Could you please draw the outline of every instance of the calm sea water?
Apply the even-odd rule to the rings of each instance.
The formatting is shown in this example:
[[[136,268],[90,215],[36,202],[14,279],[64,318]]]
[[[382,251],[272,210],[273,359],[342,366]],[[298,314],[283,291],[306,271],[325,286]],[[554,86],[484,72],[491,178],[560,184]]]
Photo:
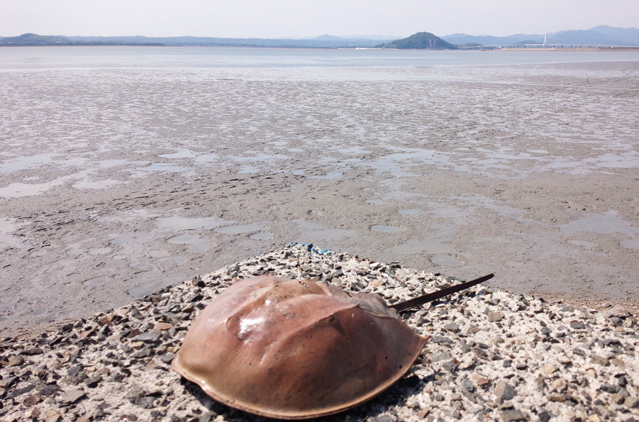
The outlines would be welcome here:
[[[104,47],[93,46],[85,47],[0,47],[0,72],[29,70],[113,68],[117,69],[174,68],[349,68],[464,66],[489,65],[514,65],[564,63],[639,61],[639,52],[608,51],[604,52],[574,51],[484,51],[434,51],[357,49],[291,49],[257,48],[191,47],[124,47],[112,46]]]

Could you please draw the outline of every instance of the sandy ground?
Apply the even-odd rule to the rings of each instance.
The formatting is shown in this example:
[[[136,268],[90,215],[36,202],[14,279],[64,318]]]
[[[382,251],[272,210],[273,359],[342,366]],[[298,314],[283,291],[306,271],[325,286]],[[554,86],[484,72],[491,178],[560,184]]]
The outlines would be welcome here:
[[[393,69],[238,70],[226,69],[92,69],[0,72],[0,329],[6,333],[38,328],[49,322],[85,316],[120,305],[164,287],[296,241],[461,278],[497,273],[490,285],[518,293],[529,293],[598,305],[606,303],[639,303],[639,144],[639,62],[616,63]]]

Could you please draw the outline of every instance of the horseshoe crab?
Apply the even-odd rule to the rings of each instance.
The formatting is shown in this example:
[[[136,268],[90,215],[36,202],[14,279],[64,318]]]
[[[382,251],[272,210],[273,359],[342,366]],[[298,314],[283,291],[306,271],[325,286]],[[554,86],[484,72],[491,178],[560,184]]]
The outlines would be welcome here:
[[[172,362],[172,368],[185,378],[199,385],[209,396],[226,405],[258,415],[284,419],[306,419],[338,413],[370,399],[390,387],[408,371],[419,355],[428,338],[418,335],[399,318],[397,313],[489,279],[492,275],[388,307],[382,298],[374,294],[347,292],[339,288],[308,280],[289,280],[268,276],[239,280],[212,301],[194,321],[188,331],[181,348]]]

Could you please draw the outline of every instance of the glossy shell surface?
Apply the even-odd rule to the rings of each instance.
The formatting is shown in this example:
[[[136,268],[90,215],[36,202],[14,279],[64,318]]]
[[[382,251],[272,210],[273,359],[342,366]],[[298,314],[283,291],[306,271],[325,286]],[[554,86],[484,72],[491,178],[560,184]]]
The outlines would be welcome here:
[[[337,413],[362,403],[387,389],[405,374],[419,355],[426,341],[407,326],[379,296],[365,293],[350,294],[341,289],[308,280],[287,280],[265,276],[238,281],[210,302],[189,328],[181,349],[172,362],[173,369],[189,380],[199,385],[208,395],[225,404],[258,415],[286,419],[302,419]]]

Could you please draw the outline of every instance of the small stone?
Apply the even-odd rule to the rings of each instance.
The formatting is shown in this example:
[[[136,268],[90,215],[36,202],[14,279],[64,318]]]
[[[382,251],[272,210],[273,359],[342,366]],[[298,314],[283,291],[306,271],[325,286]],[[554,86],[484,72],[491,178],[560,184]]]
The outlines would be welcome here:
[[[448,345],[453,344],[453,340],[448,337],[442,336],[432,336],[429,341],[431,343]]]
[[[130,309],[130,315],[135,318],[138,319],[142,319],[143,317],[142,315],[136,307],[132,306]]]
[[[583,349],[579,348],[575,348],[574,350],[573,348],[573,353],[580,356],[584,357],[586,356],[586,352]]]
[[[170,364],[175,356],[175,354],[173,353],[167,353],[163,355],[160,358],[161,361],[166,364]]]
[[[98,320],[97,320],[100,325],[111,325],[115,315],[113,314],[107,314],[109,315],[104,315],[98,318]]]
[[[463,370],[471,369],[474,365],[475,366],[476,362],[475,358],[471,355],[467,355],[469,356],[464,356],[460,362],[459,363],[459,368]]]
[[[570,324],[570,328],[578,330],[585,329],[585,324],[581,321],[571,321]]]
[[[207,284],[203,281],[201,276],[197,275],[191,281],[192,285],[196,287],[205,287],[206,285]]]
[[[461,387],[465,390],[472,393],[473,392],[475,391],[475,387],[471,381],[465,378],[466,379],[463,379],[461,383]]]
[[[609,363],[614,365],[620,368],[625,369],[625,364],[621,359],[617,358],[613,358],[609,360]]]
[[[554,415],[553,415],[549,412],[547,410],[543,410],[538,414],[540,422],[548,422],[552,419]]]
[[[37,420],[39,419],[41,415],[41,411],[36,407],[31,410],[30,415],[31,418]]]
[[[480,377],[476,382],[477,386],[481,388],[485,388],[491,384],[491,380],[485,377]]]
[[[159,339],[160,335],[158,333],[150,332],[145,332],[138,335],[134,338],[135,341],[148,342],[155,342]]]
[[[367,420],[371,422],[395,422],[396,419],[393,416],[386,414],[378,416],[369,418]]]
[[[384,283],[383,280],[379,279],[375,279],[369,282],[369,284],[370,287],[379,287],[383,286]],[[343,274],[342,270],[338,270],[332,275],[335,277],[341,277],[344,275]]]
[[[596,355],[595,356],[594,354],[590,356],[590,359],[593,364],[596,364],[604,366],[609,366],[610,364],[609,360],[606,358]]]
[[[57,422],[62,420],[62,416],[60,412],[56,409],[50,409],[45,412],[44,417],[45,422]]]
[[[150,357],[153,353],[151,349],[147,347],[146,348],[142,348],[142,349],[132,354],[131,357],[136,359]]]
[[[637,398],[630,396],[629,396],[625,398],[623,405],[628,408],[637,408],[639,405],[639,401]]]
[[[527,418],[520,410],[512,408],[514,409],[510,409],[502,410],[501,413],[501,417],[504,422],[510,422],[525,421],[528,419]]]
[[[14,398],[27,393],[31,391],[35,388],[36,384],[30,383],[32,384],[27,384],[26,386],[19,388],[15,388],[11,391],[9,393],[6,397],[13,398]]]
[[[452,359],[452,355],[447,351],[443,352],[433,353],[430,357],[431,362],[436,362],[446,360],[448,361]]]
[[[90,422],[92,419],[92,415],[88,413],[86,413],[78,418],[75,422]]]
[[[459,325],[456,323],[449,323],[445,325],[444,324],[444,329],[451,332],[459,332]]]
[[[144,390],[141,389],[137,387],[135,387],[130,390],[129,390],[125,396],[125,398],[129,400],[131,403],[136,404],[145,394]]]
[[[36,404],[40,401],[42,397],[38,394],[34,394],[34,395],[28,397],[23,401],[23,405],[24,405],[27,407],[31,407]]]
[[[480,330],[481,332],[481,328],[478,327],[478,326],[471,324],[467,330],[466,332],[470,335],[478,333]]]
[[[90,388],[96,388],[102,380],[102,377],[98,375],[98,376],[89,379],[84,383]]]
[[[511,385],[504,381],[499,381],[495,387],[495,395],[503,401],[510,400],[515,397],[516,393],[515,392],[515,388]]]
[[[562,403],[566,401],[566,396],[563,394],[554,393],[547,396],[549,401],[554,402]]]
[[[604,339],[602,342],[604,346],[609,347],[618,346],[616,347],[621,347],[623,346],[621,342],[617,339]]]
[[[611,394],[615,394],[620,392],[620,386],[611,384],[602,384],[600,388],[600,390]]]
[[[18,380],[18,377],[14,376],[13,376],[8,377],[3,379],[0,379],[0,388],[8,389],[14,385]]]
[[[71,390],[66,392],[59,398],[63,403],[68,404],[74,403],[84,397],[85,397],[85,395],[84,391],[80,390]]]
[[[165,331],[163,330],[168,330],[172,328],[173,326],[172,324],[168,323],[161,322],[156,324],[155,329]]]
[[[74,365],[67,370],[67,375],[70,376],[74,376],[78,374],[82,369],[82,366],[76,365]]]
[[[42,396],[50,397],[54,396],[58,394],[62,391],[60,387],[56,384],[52,384],[50,385],[45,385],[39,390],[39,394]]]
[[[567,382],[562,378],[558,378],[551,383],[550,387],[552,391],[562,392],[566,390],[567,388]]]
[[[10,356],[8,359],[8,365],[11,366],[19,366],[23,364],[24,362],[24,358],[21,356]]]
[[[558,368],[555,366],[551,364],[544,364],[541,369],[543,374],[547,376],[548,376],[554,373]]]
[[[625,398],[622,394],[616,393],[611,395],[611,399],[614,403],[619,404],[620,404],[624,403],[625,399]]]
[[[560,355],[557,360],[563,365],[565,366],[569,366],[572,365],[573,361],[573,360],[564,355]]]
[[[96,333],[96,332],[95,328],[89,328],[89,329],[82,332],[79,336],[81,339],[85,339],[90,336]]]
[[[496,311],[490,311],[488,314],[488,320],[491,322],[497,322],[501,321],[504,317],[504,314],[500,312]]]

